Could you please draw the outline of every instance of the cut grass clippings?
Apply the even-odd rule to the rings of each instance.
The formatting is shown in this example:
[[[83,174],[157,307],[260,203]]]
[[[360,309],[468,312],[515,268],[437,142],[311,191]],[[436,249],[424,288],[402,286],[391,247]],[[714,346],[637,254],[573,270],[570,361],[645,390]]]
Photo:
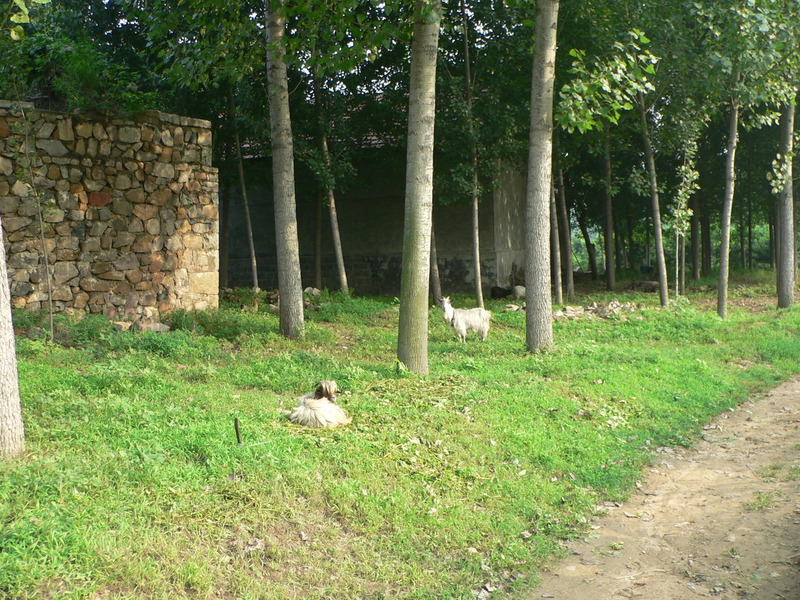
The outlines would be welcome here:
[[[711,417],[800,371],[800,310],[765,309],[755,312],[731,308],[727,322],[698,307],[699,295],[680,309],[657,310],[654,296],[613,296],[643,303],[643,309],[612,320],[586,319],[555,322],[555,348],[536,355],[524,351],[525,313],[504,311],[502,300],[488,303],[494,315],[488,341],[459,343],[436,309],[430,313],[429,376],[420,377],[396,369],[397,306],[391,299],[353,298],[324,294],[320,309],[308,311],[305,339],[294,343],[279,336],[277,317],[263,308],[256,312],[234,308],[172,315],[173,331],[167,334],[118,332],[100,317],[61,321],[56,344],[21,336],[16,340],[28,451],[19,461],[0,463],[0,597],[17,599],[362,598],[471,599],[481,586],[502,589],[503,598],[524,597],[542,563],[561,551],[563,541],[583,533],[598,503],[627,496],[658,446],[691,445]],[[335,379],[343,391],[338,400],[354,421],[348,428],[320,431],[292,426],[281,412],[322,379]],[[17,314],[15,327],[35,332],[34,316]],[[243,442],[237,445],[233,419],[239,419]],[[455,305],[468,308],[469,298],[458,297]]]

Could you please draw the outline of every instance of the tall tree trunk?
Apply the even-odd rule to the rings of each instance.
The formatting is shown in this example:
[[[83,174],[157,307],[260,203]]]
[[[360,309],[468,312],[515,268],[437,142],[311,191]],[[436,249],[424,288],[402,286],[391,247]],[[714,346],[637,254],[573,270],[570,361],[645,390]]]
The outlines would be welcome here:
[[[693,198],[692,203],[691,230],[691,247],[693,274],[693,280],[698,280],[701,274],[700,253],[701,246],[700,241],[700,223],[698,213],[699,206],[697,200]]]
[[[578,222],[586,248],[589,264],[589,268],[593,280],[597,280],[599,278],[596,249],[594,244],[591,240],[591,236],[588,230],[585,219],[582,214],[578,211],[576,215]]]
[[[632,215],[628,214],[626,217],[627,243],[627,261],[626,266],[630,269],[635,269],[635,255],[634,232],[634,224]]]
[[[793,173],[792,163],[795,107],[792,102],[787,102],[781,111],[780,126],[780,154],[787,160],[786,183],[778,198],[778,218],[777,225],[780,229],[780,236],[781,243],[778,249],[777,272],[777,291],[779,308],[786,308],[794,304],[794,294],[795,276],[794,259],[795,253],[793,185],[792,181]]]
[[[679,254],[680,258],[679,263],[679,277],[678,294],[685,295],[686,291],[686,273],[685,275],[686,267],[686,238],[684,234],[681,234],[679,241]]]
[[[531,108],[526,211],[526,339],[528,351],[535,352],[553,344],[551,283],[550,278],[550,250],[549,219],[552,176],[552,136],[553,124],[552,113],[557,37],[558,0],[539,0],[537,4],[531,92]]]
[[[748,196],[747,234],[747,245],[748,243],[747,254],[748,268],[752,270],[753,266],[753,222],[752,224],[753,210],[752,201]]]
[[[345,266],[339,226],[335,195],[332,183],[333,179],[331,171],[331,161],[328,143],[327,129],[328,121],[322,101],[322,87],[318,79],[315,75],[314,80],[315,97],[318,104],[318,113],[320,124],[320,145],[325,173],[323,181],[327,203],[336,263],[340,290],[344,296],[349,296],[349,288]]]
[[[323,197],[321,193],[317,195],[315,206],[314,239],[314,288],[323,289],[322,276],[322,213]]]
[[[559,180],[557,201],[558,207],[560,233],[559,237],[561,245],[562,265],[562,278],[564,283],[566,298],[571,298],[575,295],[572,251],[571,232],[564,182],[563,170],[559,168],[558,173]]]
[[[219,285],[221,289],[225,289],[229,287],[229,247],[231,188],[232,188],[230,181],[226,178],[222,188],[222,193],[220,199],[220,227],[219,231],[220,241],[219,276]]]
[[[615,251],[616,255],[615,260],[618,268],[626,269],[628,268],[624,234],[621,231],[622,228],[619,222],[616,222],[614,227],[615,231],[614,240]]]
[[[468,21],[465,5],[465,0],[461,0],[461,14],[464,39],[465,89],[465,96],[467,112],[471,179],[472,231],[473,257],[475,280],[475,290],[477,306],[483,309],[484,305],[482,286],[479,220],[478,155],[473,116],[472,86]]]
[[[0,217],[0,459],[13,458],[21,454],[25,445],[24,428],[19,391],[15,341],[13,329],[9,285],[1,214]]]
[[[777,271],[777,261],[776,257],[777,253],[777,247],[779,246],[778,237],[778,231],[776,227],[776,217],[773,210],[768,210],[768,217],[769,247],[769,258],[770,268]]]
[[[328,191],[328,208],[329,218],[331,225],[333,242],[339,280],[340,291],[345,297],[349,296],[349,286],[345,267],[343,251],[340,234],[335,197],[332,189]]]
[[[243,165],[243,160],[241,150],[241,144],[236,113],[234,91],[232,85],[229,87],[228,100],[229,113],[232,123],[234,138],[234,147],[238,173],[241,194],[245,216],[245,222],[250,255],[251,267],[252,288],[255,293],[259,290],[258,271],[251,217],[247,195],[246,180]]]
[[[439,29],[441,18],[440,0],[417,0],[415,4],[415,19],[412,38],[408,122],[407,155],[404,230],[399,324],[398,331],[398,360],[410,370],[423,375],[428,373],[428,293],[430,262],[430,240],[432,225],[433,159],[435,114],[435,92]]]
[[[721,220],[720,239],[720,247],[717,312],[719,316],[724,319],[727,317],[727,292],[729,277],[729,265],[731,218],[735,184],[735,157],[738,144],[738,128],[739,106],[736,100],[732,100],[729,121],[729,126],[725,178],[725,187]]]
[[[746,245],[746,239],[745,214],[740,214],[739,231],[740,255],[740,262],[742,270],[744,270],[747,268]]]
[[[556,203],[556,194],[554,186],[551,190],[550,213],[550,232],[551,238],[550,242],[551,252],[551,275],[553,283],[553,292],[555,303],[559,305],[563,303],[563,292],[561,276],[561,251],[559,239],[559,232]]]
[[[640,121],[642,132],[648,176],[650,190],[657,272],[658,276],[660,300],[661,306],[667,306],[669,300],[668,283],[660,214],[660,205],[658,192],[654,153],[647,123],[647,110],[643,93],[638,94],[640,109]]]
[[[707,211],[704,211],[700,218],[701,237],[702,245],[702,273],[710,273],[712,266],[712,252],[711,229],[710,216]]]
[[[612,168],[610,144],[610,128],[607,122],[604,122],[603,151],[604,173],[603,210],[603,226],[605,244],[604,246],[606,287],[608,291],[614,291],[616,287],[615,238],[614,230],[613,199],[611,191],[612,181]]]
[[[293,141],[289,105],[288,82],[285,58],[285,17],[283,13],[283,0],[266,0],[267,16],[267,52],[268,94],[271,135],[274,204],[279,294],[280,298],[280,333],[291,340],[303,336],[304,320],[295,191]]]
[[[438,265],[438,256],[435,238],[435,227],[432,222],[431,233],[430,262],[430,279],[431,293],[435,305],[441,307],[442,292],[440,276]]]

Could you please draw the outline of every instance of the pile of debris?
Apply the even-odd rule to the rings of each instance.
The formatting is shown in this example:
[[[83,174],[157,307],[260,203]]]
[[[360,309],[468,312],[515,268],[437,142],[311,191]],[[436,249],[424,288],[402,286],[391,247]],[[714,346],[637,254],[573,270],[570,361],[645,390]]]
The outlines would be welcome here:
[[[573,320],[585,317],[591,318],[596,317],[606,319],[618,316],[622,314],[635,312],[639,307],[635,304],[631,302],[621,303],[615,299],[605,304],[600,304],[593,302],[585,307],[577,306],[566,306],[561,310],[554,311],[553,315],[555,319],[566,319]]]
[[[565,306],[560,310],[553,311],[553,318],[557,320],[562,319],[573,320],[583,318],[599,318],[608,319],[626,313],[633,313],[641,308],[632,302],[622,303],[615,299],[605,304],[601,304],[594,302],[586,306]],[[507,304],[506,309],[510,311],[524,311],[526,307],[513,304]]]

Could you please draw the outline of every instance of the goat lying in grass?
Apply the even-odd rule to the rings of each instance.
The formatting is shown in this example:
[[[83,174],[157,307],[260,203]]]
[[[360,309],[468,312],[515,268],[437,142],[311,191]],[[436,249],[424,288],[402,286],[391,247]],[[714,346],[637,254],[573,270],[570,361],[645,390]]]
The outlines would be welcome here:
[[[311,427],[325,427],[330,428],[351,423],[352,419],[348,417],[340,406],[336,402],[335,394],[340,391],[335,381],[325,380],[318,383],[315,392],[307,394],[299,399],[299,405],[287,415],[293,423]]]
[[[456,333],[461,342],[466,342],[467,331],[474,331],[481,337],[481,341],[485,341],[488,335],[491,316],[490,312],[481,308],[465,309],[456,309],[452,306],[450,297],[443,297],[441,301],[444,319],[448,322]]]

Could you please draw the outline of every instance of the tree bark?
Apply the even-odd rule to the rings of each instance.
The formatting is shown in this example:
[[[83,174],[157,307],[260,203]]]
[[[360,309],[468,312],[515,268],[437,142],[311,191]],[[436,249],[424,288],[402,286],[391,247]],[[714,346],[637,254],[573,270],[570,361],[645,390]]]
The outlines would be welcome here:
[[[314,82],[315,97],[319,106],[320,134],[320,145],[325,173],[323,181],[327,203],[336,263],[340,290],[344,296],[349,296],[349,289],[343,254],[334,189],[332,184],[331,161],[328,144],[327,127],[327,116],[324,109],[322,99],[322,87],[315,75]]]
[[[781,242],[778,249],[777,274],[777,292],[779,308],[786,308],[794,304],[795,270],[794,266],[795,246],[794,226],[793,173],[792,165],[795,107],[792,102],[788,102],[781,111],[780,126],[780,153],[787,161],[786,183],[778,198],[778,221],[777,225],[780,230],[779,238]]]
[[[746,240],[745,214],[743,212],[740,216],[739,229],[740,257],[740,262],[743,272],[747,267]]]
[[[535,352],[553,344],[551,283],[550,278],[550,247],[549,220],[552,177],[552,139],[553,121],[552,114],[557,38],[558,0],[538,0],[537,7],[531,93],[531,110],[526,209],[526,339],[528,351]]]
[[[323,289],[322,276],[322,213],[323,197],[321,193],[317,195],[315,206],[314,239],[314,287],[318,289]]]
[[[440,276],[438,265],[438,256],[435,238],[435,227],[432,222],[431,233],[430,262],[430,278],[431,294],[435,305],[441,307],[442,292]]]
[[[611,193],[612,179],[612,169],[610,145],[610,136],[608,123],[604,123],[603,155],[604,165],[604,174],[605,180],[603,200],[604,247],[606,287],[608,291],[614,291],[616,286],[615,276],[616,272],[614,238],[613,198]]]
[[[575,295],[571,235],[571,231],[564,183],[563,170],[559,168],[558,173],[559,182],[557,199],[560,233],[559,238],[561,245],[562,265],[562,277],[567,298],[571,298]]]
[[[430,241],[432,225],[433,164],[436,67],[441,9],[439,0],[417,0],[415,7],[415,20],[412,39],[409,99],[404,232],[398,341],[398,360],[409,370],[423,375],[428,373],[428,295],[430,260]]]
[[[478,168],[478,157],[473,116],[472,87],[467,15],[465,5],[465,0],[461,0],[460,6],[464,36],[465,92],[465,98],[467,112],[471,179],[472,231],[473,257],[475,280],[475,290],[477,306],[483,309],[484,303],[482,288],[482,275],[480,245],[480,238]]]
[[[553,284],[553,294],[555,303],[559,305],[563,303],[563,291],[561,275],[561,256],[559,236],[559,231],[557,215],[555,188],[551,188],[550,217],[551,252],[552,260],[551,269]]]
[[[640,118],[650,190],[657,272],[658,276],[660,300],[661,306],[667,306],[669,298],[666,263],[665,258],[660,213],[660,207],[653,147],[651,142],[647,120],[647,111],[643,94],[639,92]]]
[[[691,247],[693,276],[693,280],[697,281],[700,277],[701,273],[700,254],[700,250],[701,246],[700,241],[700,223],[698,215],[699,205],[696,199],[692,199],[692,205],[691,228]]]
[[[232,86],[229,87],[228,104],[234,137],[234,145],[241,195],[243,203],[247,236],[250,254],[251,268],[252,288],[255,293],[259,291],[258,271],[251,216],[247,194],[246,181],[243,165],[240,137],[236,115],[234,91]]]
[[[599,278],[598,273],[597,254],[595,246],[591,239],[589,231],[584,218],[578,210],[577,215],[578,223],[586,246],[590,272],[593,280],[597,280]]]
[[[280,332],[285,338],[296,339],[302,336],[304,328],[302,285],[299,255],[299,246],[296,210],[293,144],[284,43],[285,27],[285,17],[283,13],[283,0],[266,0],[267,14],[267,52],[268,94],[271,136],[273,181],[278,277],[280,300]]]
[[[700,222],[702,246],[702,273],[710,273],[712,266],[712,250],[710,217],[708,212],[704,212],[700,218]]]
[[[25,444],[24,429],[19,392],[18,377],[14,334],[12,320],[10,296],[2,222],[2,217],[0,214],[0,459],[17,457],[23,452]]]
[[[725,178],[725,187],[721,220],[720,241],[720,247],[717,313],[724,320],[727,316],[727,292],[729,276],[729,265],[731,221],[735,184],[735,158],[738,142],[738,128],[739,106],[736,100],[732,100],[730,113]]]

